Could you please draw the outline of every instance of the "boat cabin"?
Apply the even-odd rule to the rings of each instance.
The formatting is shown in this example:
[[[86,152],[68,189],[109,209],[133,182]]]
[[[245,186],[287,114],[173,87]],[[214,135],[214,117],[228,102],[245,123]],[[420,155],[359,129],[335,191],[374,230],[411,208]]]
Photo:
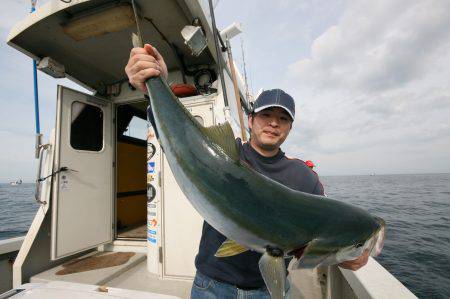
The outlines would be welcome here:
[[[54,134],[48,145],[42,147],[40,178],[50,177],[41,183],[38,196],[45,213],[41,223],[33,223],[36,235],[30,246],[27,256],[35,255],[35,251],[43,247],[37,235],[50,234],[45,247],[50,249],[42,261],[23,261],[18,274],[18,284],[36,275],[31,268],[42,269],[48,266],[49,259],[54,263],[100,248],[104,250],[120,251],[124,248],[144,254],[150,271],[162,278],[191,279],[195,273],[194,260],[201,232],[202,219],[189,203],[178,186],[147,120],[148,100],[129,84],[124,69],[133,46],[131,36],[137,29],[131,1],[90,0],[69,2],[55,1],[45,4],[12,29],[7,43],[37,61],[38,69],[56,78],[69,78],[93,93],[87,94],[59,85],[56,102],[57,115]],[[225,52],[216,53],[210,18],[207,12],[207,1],[136,1],[139,25],[143,40],[155,46],[165,59],[169,72],[168,82],[174,92],[202,125],[209,126],[229,121],[237,129],[239,120],[233,83]],[[205,39],[205,48],[199,53],[194,53],[182,36],[182,30],[187,26],[201,29]],[[219,71],[223,72],[229,101],[225,102],[222,87],[219,81]],[[248,110],[248,103],[239,89],[241,105]],[[218,70],[217,56],[224,67]]]

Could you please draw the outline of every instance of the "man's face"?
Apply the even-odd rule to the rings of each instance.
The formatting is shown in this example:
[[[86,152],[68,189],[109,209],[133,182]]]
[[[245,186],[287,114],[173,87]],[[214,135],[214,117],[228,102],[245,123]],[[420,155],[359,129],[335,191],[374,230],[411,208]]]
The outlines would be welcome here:
[[[283,108],[277,107],[271,107],[249,116],[249,127],[251,130],[251,140],[259,147],[268,151],[272,151],[279,148],[287,137],[292,126],[292,121],[288,113]]]

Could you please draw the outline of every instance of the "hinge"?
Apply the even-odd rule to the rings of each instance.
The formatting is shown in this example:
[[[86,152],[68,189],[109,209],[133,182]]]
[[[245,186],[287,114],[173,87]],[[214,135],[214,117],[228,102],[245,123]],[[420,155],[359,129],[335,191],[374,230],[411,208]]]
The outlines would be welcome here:
[[[159,263],[162,263],[163,261],[163,253],[161,245],[159,248]]]
[[[116,164],[114,160],[112,163],[112,167],[114,168]]]

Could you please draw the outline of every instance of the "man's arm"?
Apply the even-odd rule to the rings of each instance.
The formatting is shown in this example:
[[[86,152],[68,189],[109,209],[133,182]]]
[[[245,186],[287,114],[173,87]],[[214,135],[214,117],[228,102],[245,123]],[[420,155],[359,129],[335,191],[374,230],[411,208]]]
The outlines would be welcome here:
[[[125,71],[128,77],[130,84],[141,91],[147,96],[148,92],[145,83],[148,78],[152,77],[163,76],[166,80],[168,76],[167,66],[161,54],[157,50],[157,49],[146,43],[143,48],[133,48],[130,52],[130,56],[127,64],[125,68]],[[157,139],[158,135],[154,120],[150,104],[147,111],[148,118],[155,132]]]
[[[320,195],[324,196],[325,195],[324,188],[318,177],[318,174],[317,177],[317,182],[314,189],[312,193],[316,195]]]

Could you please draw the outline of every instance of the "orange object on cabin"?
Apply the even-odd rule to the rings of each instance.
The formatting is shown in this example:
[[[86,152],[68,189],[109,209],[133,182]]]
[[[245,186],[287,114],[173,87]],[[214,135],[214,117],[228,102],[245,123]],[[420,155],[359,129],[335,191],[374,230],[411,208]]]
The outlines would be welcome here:
[[[198,95],[198,92],[195,86],[190,84],[172,84],[171,87],[172,92],[178,97],[186,97],[191,96]]]

